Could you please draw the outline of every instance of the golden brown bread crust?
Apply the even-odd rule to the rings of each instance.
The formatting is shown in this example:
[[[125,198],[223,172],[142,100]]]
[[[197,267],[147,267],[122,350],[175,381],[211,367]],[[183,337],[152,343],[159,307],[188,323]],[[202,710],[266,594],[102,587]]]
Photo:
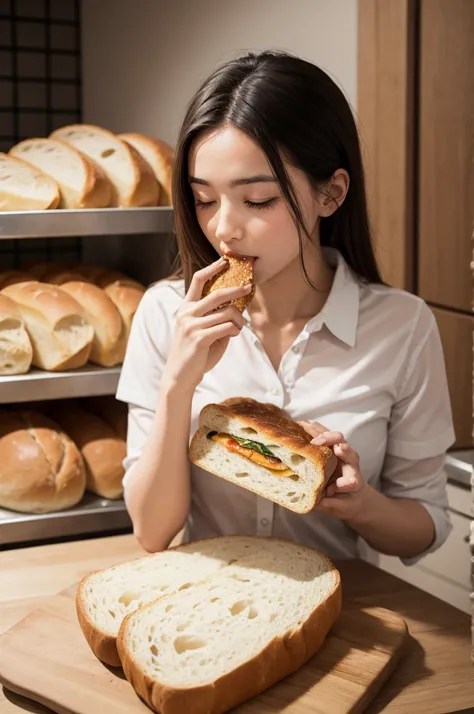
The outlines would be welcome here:
[[[82,498],[85,487],[85,468],[78,448],[55,421],[38,412],[23,409],[0,413],[0,506],[23,512],[40,513],[63,510],[75,504]]]
[[[159,206],[168,206],[172,205],[172,176],[174,157],[174,150],[164,141],[134,132],[118,134],[118,137],[134,147],[148,162],[152,169],[161,187],[159,202]]]
[[[244,258],[238,258],[230,255],[225,257],[227,264],[222,271],[208,280],[203,289],[202,297],[206,297],[209,294],[218,289],[233,287],[243,286],[253,282],[253,262]],[[239,310],[242,313],[252,301],[255,293],[255,285],[250,294],[232,301],[232,304],[236,306]]]
[[[123,492],[122,481],[124,473],[123,461],[126,454],[126,444],[102,419],[91,412],[86,411],[73,402],[61,401],[54,405],[52,412],[52,418],[57,421],[78,447],[82,455],[86,467],[87,489],[104,498],[113,499],[121,498]]]
[[[334,567],[330,559],[326,558],[336,575],[336,584],[326,600],[315,608],[307,620],[286,638],[276,637],[256,656],[239,667],[209,684],[197,687],[179,688],[154,682],[149,676],[142,672],[139,666],[126,650],[124,644],[126,622],[133,612],[123,620],[117,639],[117,649],[126,678],[132,685],[139,696],[153,709],[160,714],[182,714],[190,710],[195,714],[221,714],[258,695],[300,668],[321,649],[327,635],[340,613],[342,604],[342,592],[339,572]]]
[[[230,417],[236,417],[246,425],[256,430],[270,440],[285,446],[294,452],[306,458],[324,473],[331,461],[335,459],[333,450],[326,446],[319,446],[311,443],[312,438],[301,425],[294,421],[281,409],[270,403],[262,403],[250,398],[233,397],[218,404],[208,404],[201,411],[199,424],[202,428],[206,422],[206,413],[211,409],[217,409]]]

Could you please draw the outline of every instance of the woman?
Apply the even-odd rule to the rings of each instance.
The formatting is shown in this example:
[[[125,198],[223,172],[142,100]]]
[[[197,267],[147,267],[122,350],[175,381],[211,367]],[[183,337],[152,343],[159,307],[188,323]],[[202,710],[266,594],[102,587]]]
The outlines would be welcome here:
[[[164,549],[184,524],[189,539],[232,533],[282,536],[318,547],[332,557],[357,557],[360,538],[376,550],[412,563],[441,546],[450,532],[443,465],[446,450],[453,442],[453,430],[441,343],[433,315],[420,297],[383,285],[371,245],[359,140],[351,111],[341,91],[324,72],[309,63],[285,54],[267,52],[234,60],[219,68],[201,87],[189,105],[176,148],[173,191],[181,277],[161,281],[147,291],[136,315],[116,397],[129,404],[128,451],[124,484],[126,502],[138,540],[148,552]],[[280,406],[321,442],[332,446],[339,459],[340,476],[317,508],[306,516],[298,515],[190,465],[186,451],[204,405],[234,396],[248,396]],[[224,302],[246,294],[247,287],[201,296],[205,281],[223,269],[222,255],[229,252],[254,259],[255,297],[243,315],[233,306],[215,311]]]

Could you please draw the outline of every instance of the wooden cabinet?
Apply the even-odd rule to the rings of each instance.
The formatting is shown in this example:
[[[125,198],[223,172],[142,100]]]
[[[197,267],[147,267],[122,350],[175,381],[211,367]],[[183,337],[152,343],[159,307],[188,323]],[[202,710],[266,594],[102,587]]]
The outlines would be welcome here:
[[[456,448],[470,448],[472,444],[473,372],[473,339],[474,317],[460,314],[443,309],[434,308],[433,312],[437,322],[443,346],[456,435]]]
[[[418,242],[418,293],[429,303],[471,312],[473,299],[473,284],[470,266],[472,250],[471,240],[474,228],[474,0],[422,0],[420,7],[419,61],[419,121]]]

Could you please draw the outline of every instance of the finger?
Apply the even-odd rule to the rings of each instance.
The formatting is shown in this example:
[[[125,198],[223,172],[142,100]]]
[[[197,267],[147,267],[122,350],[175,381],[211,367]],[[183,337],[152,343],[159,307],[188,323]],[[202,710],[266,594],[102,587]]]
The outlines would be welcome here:
[[[336,456],[342,461],[357,470],[359,467],[359,458],[358,453],[346,442],[341,443],[334,444],[333,450]]]
[[[336,488],[332,494],[327,493],[328,496],[337,493],[348,493],[355,492],[359,489],[360,483],[355,472],[351,474],[344,474],[336,480],[334,484],[330,484]]]
[[[216,325],[229,322],[232,322],[241,330],[245,324],[245,319],[237,308],[232,305],[204,316],[197,318],[196,323],[197,329],[207,329]]]
[[[189,288],[185,297],[185,301],[190,302],[194,302],[200,300],[202,295],[202,291],[206,282],[215,275],[219,273],[228,265],[228,261],[223,258],[221,258],[202,269],[194,273]]]
[[[234,337],[240,334],[240,329],[232,322],[215,325],[215,326],[205,330],[198,336],[198,343],[208,347],[220,339],[229,337]]]
[[[346,499],[351,497],[347,494],[341,494],[336,496],[328,497],[324,497],[317,506],[322,510],[329,511],[336,514],[341,514],[345,512],[347,507]]]
[[[332,446],[345,442],[345,437],[341,432],[333,431],[325,431],[319,435],[310,442],[319,445],[325,445]]]
[[[325,426],[317,422],[301,421],[296,422],[305,429],[310,436],[316,437],[323,433],[328,431]]]
[[[214,311],[224,306],[234,300],[249,294],[252,289],[252,284],[248,284],[246,285],[220,289],[214,291],[194,304],[191,313],[195,316],[205,315]]]

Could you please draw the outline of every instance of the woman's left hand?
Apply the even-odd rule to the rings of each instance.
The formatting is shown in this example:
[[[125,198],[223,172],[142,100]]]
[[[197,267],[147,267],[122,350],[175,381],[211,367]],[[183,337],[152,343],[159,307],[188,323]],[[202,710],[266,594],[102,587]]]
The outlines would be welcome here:
[[[299,422],[313,438],[311,444],[331,446],[338,460],[334,476],[317,508],[330,515],[348,521],[358,521],[362,516],[366,508],[366,503],[369,487],[360,471],[358,454],[346,441],[342,433],[327,430],[319,423]]]

